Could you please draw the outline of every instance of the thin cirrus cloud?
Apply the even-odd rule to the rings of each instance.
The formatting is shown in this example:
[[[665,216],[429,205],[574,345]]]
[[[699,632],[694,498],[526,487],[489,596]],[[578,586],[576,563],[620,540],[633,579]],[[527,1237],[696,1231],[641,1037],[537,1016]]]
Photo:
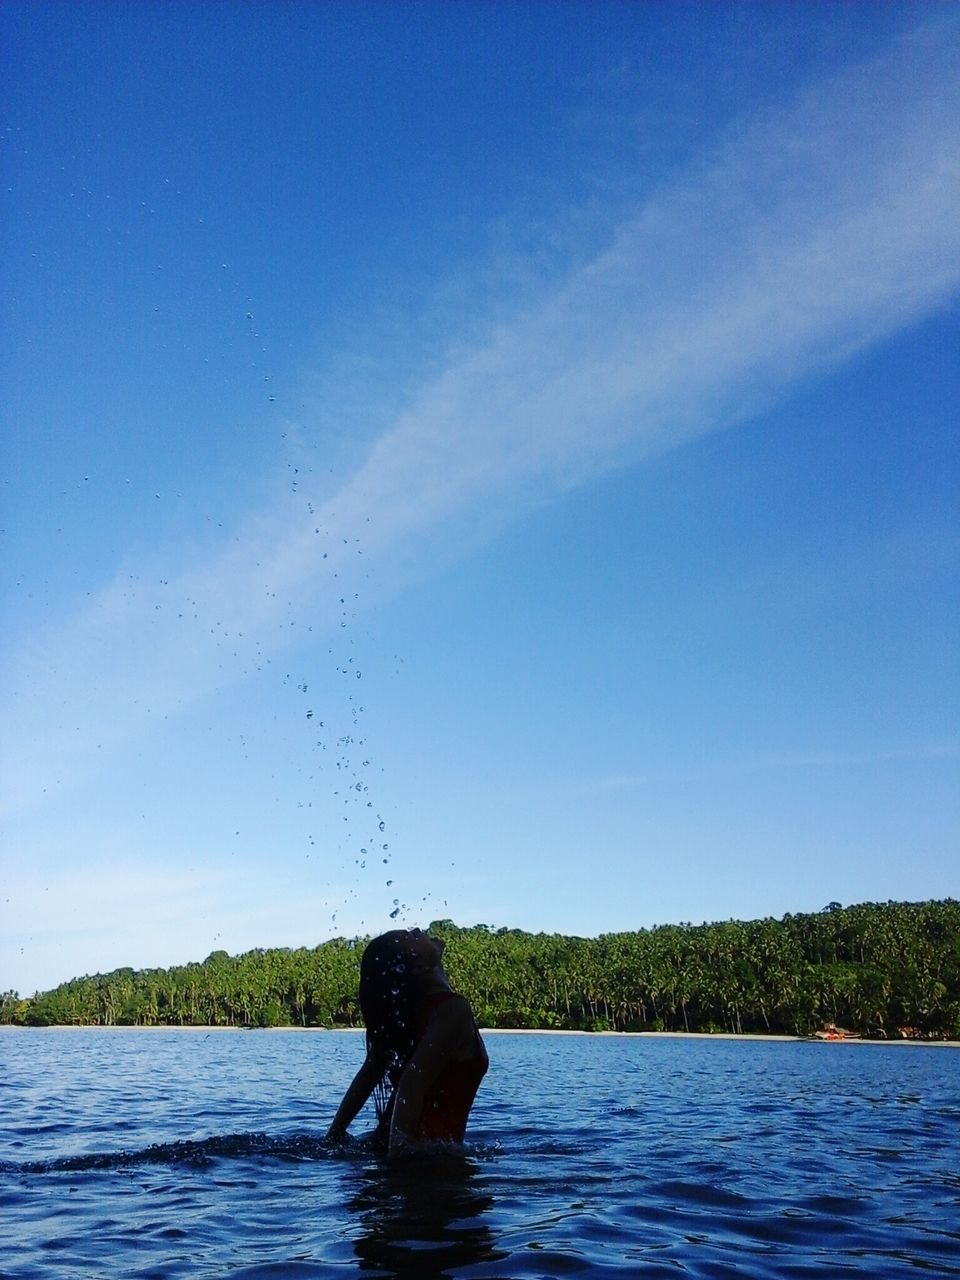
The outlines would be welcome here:
[[[954,742],[921,743],[911,747],[859,752],[822,751],[787,754],[755,754],[738,756],[696,764],[684,770],[659,770],[642,773],[614,774],[565,784],[565,792],[584,796],[599,795],[648,787],[669,785],[684,786],[710,779],[721,780],[743,775],[782,772],[794,773],[800,769],[813,770],[848,771],[863,768],[874,769],[886,767],[896,768],[912,761],[949,763],[960,757],[960,746]]]
[[[301,635],[277,624],[292,598],[317,630],[336,621],[335,595],[353,591],[363,576],[367,603],[376,602],[529,509],[599,474],[757,414],[800,378],[831,367],[948,303],[960,280],[960,79],[953,20],[912,31],[875,61],[813,85],[792,104],[746,122],[669,186],[646,196],[611,231],[601,252],[571,262],[564,279],[553,280],[423,384],[344,486],[305,517],[287,502],[247,523],[229,549],[171,579],[161,593],[134,589],[126,572],[19,662],[12,710],[19,753],[8,775],[22,799],[36,794],[36,777],[70,778],[95,742],[121,741],[152,715],[174,711],[250,670],[262,656]]]
[[[612,467],[730,424],[761,408],[796,378],[847,358],[946,302],[960,281],[958,69],[948,43],[924,31],[904,41],[885,59],[813,88],[789,111],[754,122],[670,189],[653,196],[611,233],[606,249],[580,265],[426,385],[323,514],[332,525],[362,530],[371,551],[422,557],[424,544],[439,528],[448,541],[451,525],[483,529]],[[301,535],[278,547],[279,577],[300,580],[314,568],[310,539]]]

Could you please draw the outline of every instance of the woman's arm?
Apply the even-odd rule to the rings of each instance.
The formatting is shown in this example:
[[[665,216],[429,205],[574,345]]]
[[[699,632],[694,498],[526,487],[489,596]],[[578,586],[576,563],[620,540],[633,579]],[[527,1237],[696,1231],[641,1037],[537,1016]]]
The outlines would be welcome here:
[[[388,1156],[395,1156],[405,1147],[416,1141],[425,1099],[442,1071],[451,1061],[462,1060],[475,1041],[475,1026],[469,1004],[464,998],[445,1000],[432,1017],[425,1033],[419,1042],[398,1083],[389,1136]]]
[[[347,1090],[326,1135],[328,1139],[338,1140],[343,1137],[349,1125],[367,1101],[382,1076],[382,1072],[368,1052],[364,1061]]]

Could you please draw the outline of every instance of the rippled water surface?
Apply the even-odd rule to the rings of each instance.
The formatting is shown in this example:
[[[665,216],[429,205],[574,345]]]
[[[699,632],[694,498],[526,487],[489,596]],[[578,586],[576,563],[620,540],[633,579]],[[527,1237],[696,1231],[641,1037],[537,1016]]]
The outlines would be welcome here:
[[[465,1156],[420,1157],[388,1166],[359,1143],[330,1151],[320,1138],[362,1054],[361,1037],[347,1033],[3,1029],[0,1033],[0,1277],[302,1277],[369,1276],[505,1278],[587,1276],[751,1277],[960,1275],[960,1050],[949,1048],[504,1034],[487,1038],[492,1065],[475,1106]]]

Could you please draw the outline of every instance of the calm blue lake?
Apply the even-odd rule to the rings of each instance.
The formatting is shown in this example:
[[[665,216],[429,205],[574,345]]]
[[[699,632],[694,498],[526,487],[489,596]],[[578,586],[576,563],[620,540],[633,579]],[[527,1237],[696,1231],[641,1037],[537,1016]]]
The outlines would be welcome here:
[[[363,1051],[360,1034],[318,1033],[5,1029],[0,1032],[0,1251],[0,1275],[7,1280],[65,1277],[219,1278],[294,1277],[528,1278],[577,1276],[756,1277],[960,1275],[960,1051],[950,1048],[500,1034],[487,1037],[492,1066],[477,1101],[465,1156],[411,1160],[389,1167],[358,1143],[343,1151],[327,1150],[319,1139]]]

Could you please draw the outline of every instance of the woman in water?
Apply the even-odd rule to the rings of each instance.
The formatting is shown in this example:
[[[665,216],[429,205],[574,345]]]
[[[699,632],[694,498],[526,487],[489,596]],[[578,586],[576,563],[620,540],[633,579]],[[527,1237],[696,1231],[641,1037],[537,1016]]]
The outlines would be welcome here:
[[[370,941],[361,958],[359,1000],[366,1029],[366,1057],[339,1106],[326,1137],[341,1140],[351,1122],[373,1093],[378,1121],[376,1136],[391,1157],[412,1143],[427,1141],[462,1142],[470,1109],[489,1061],[468,1001],[453,992],[442,966],[443,942],[416,929],[392,931]]]

